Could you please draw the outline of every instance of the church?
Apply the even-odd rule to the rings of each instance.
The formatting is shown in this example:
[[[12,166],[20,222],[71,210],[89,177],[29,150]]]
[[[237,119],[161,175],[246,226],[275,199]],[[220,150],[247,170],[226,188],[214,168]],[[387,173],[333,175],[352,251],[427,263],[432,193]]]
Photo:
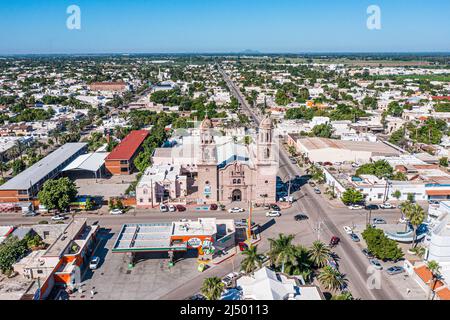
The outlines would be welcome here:
[[[266,117],[261,123],[257,133],[246,133],[243,129],[239,132],[228,132],[224,135],[224,130],[214,128],[212,120],[206,117],[197,128],[175,133],[173,138],[168,141],[169,147],[155,149],[152,159],[153,170],[159,167],[163,168],[171,167],[167,174],[159,185],[165,185],[165,192],[154,188],[156,203],[165,202],[172,202],[179,200],[186,203],[207,204],[228,204],[234,202],[246,202],[251,201],[258,204],[276,202],[276,179],[278,168],[278,144],[274,140],[274,127],[270,118]],[[147,192],[143,197],[141,206],[146,207],[151,192]],[[184,181],[180,178],[184,176],[188,177]],[[140,194],[140,185],[136,193]],[[153,185],[156,179],[152,177]],[[148,188],[148,182],[144,187]],[[174,178],[170,180],[171,174]]]
[[[197,163],[198,203],[215,203],[246,202],[250,201],[257,203],[274,202],[276,198],[276,178],[278,167],[278,147],[274,140],[274,127],[270,118],[266,117],[261,123],[256,138],[256,142],[246,145],[238,144],[232,140],[222,144],[214,139],[214,130],[211,120],[207,118],[202,122],[199,129],[200,141],[200,155]]]

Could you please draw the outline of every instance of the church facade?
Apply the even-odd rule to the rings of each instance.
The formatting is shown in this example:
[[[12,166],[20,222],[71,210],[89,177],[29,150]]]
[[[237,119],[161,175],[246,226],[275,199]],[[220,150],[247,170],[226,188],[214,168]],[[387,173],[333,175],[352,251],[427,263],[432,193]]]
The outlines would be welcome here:
[[[261,123],[255,141],[243,147],[231,142],[227,145],[217,145],[214,138],[214,129],[211,121],[207,118],[200,124],[200,153],[196,164],[198,172],[197,178],[198,190],[198,196],[197,203],[202,204],[239,202],[268,203],[276,201],[276,179],[278,168],[278,145],[274,140],[274,128],[271,120],[267,117]]]

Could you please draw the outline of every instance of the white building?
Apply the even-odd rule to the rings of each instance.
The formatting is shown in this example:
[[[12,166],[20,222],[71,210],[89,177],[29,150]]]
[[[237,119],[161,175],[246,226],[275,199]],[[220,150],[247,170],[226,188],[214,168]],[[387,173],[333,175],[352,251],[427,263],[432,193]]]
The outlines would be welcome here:
[[[181,166],[177,165],[167,165],[154,165],[146,169],[146,170],[136,187],[136,206],[139,208],[149,208],[168,200],[175,201],[178,199],[185,198],[187,194],[187,177],[182,175],[181,174]]]
[[[237,287],[242,289],[243,300],[324,300],[324,296],[317,286],[310,286],[302,285],[303,279],[295,277],[290,277],[281,273],[277,273],[265,267],[255,272],[253,276],[243,276],[237,280]]]
[[[346,141],[321,138],[299,138],[296,143],[297,151],[303,154],[313,162],[347,162],[368,163],[373,156],[390,156],[399,155],[400,152],[389,146],[381,142]]]

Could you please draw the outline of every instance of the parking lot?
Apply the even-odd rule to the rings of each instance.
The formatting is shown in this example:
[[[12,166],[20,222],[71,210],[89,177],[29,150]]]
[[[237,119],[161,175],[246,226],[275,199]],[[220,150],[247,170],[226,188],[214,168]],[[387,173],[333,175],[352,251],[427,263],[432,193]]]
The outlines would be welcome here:
[[[119,229],[101,233],[101,239],[94,255],[101,257],[101,262],[97,270],[86,270],[82,284],[82,292],[77,292],[70,297],[70,299],[85,299],[108,300],[112,299],[123,300],[156,300],[183,284],[200,275],[197,269],[197,262],[195,258],[189,257],[181,261],[177,261],[173,267],[169,268],[167,254],[142,254],[137,257],[140,261],[136,263],[135,267],[129,270],[127,257],[122,253],[112,253],[111,249],[117,236],[118,230]],[[94,291],[94,297],[91,296],[91,290]]]
[[[129,186],[135,179],[136,173],[131,175],[117,176],[113,176],[109,178],[105,179],[76,179],[75,182],[78,188],[78,194],[83,195],[87,195],[103,197],[104,199],[108,199],[115,196],[124,195],[126,190]]]

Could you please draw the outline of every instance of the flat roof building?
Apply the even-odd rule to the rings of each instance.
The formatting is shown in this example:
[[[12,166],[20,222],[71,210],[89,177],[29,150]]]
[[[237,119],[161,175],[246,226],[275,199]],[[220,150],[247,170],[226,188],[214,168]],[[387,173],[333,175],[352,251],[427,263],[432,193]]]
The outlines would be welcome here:
[[[196,221],[188,220],[169,222],[161,222],[138,224],[127,224],[123,225],[118,237],[111,252],[120,253],[155,252],[186,251],[189,249],[197,249],[200,251],[202,247],[211,244],[218,250],[226,249],[235,245],[235,230],[234,221],[230,219],[201,218]]]
[[[303,154],[313,162],[347,162],[368,163],[373,156],[399,156],[401,153],[392,147],[382,142],[351,141],[347,141],[321,138],[299,138],[296,142],[297,151]]]
[[[134,167],[133,162],[134,159],[138,154],[142,144],[149,135],[149,132],[146,130],[136,130],[130,132],[112,152],[106,157],[105,162],[106,168],[111,174],[116,175],[127,175],[132,173]]]
[[[24,202],[29,201],[37,194],[41,187],[48,179],[52,179],[59,175],[64,168],[75,159],[82,154],[86,153],[87,149],[87,143],[67,143],[45,157],[4,184],[0,186],[0,202]]]

